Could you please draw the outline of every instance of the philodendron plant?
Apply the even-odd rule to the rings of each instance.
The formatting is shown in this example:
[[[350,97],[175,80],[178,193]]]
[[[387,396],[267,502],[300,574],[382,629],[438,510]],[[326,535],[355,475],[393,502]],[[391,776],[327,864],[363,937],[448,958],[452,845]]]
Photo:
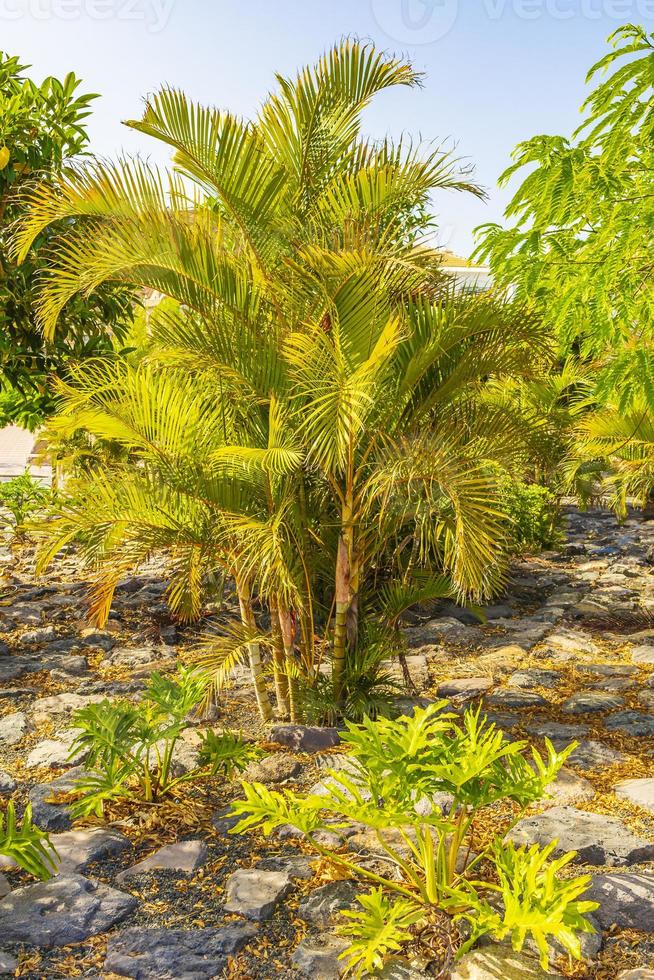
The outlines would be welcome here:
[[[589,876],[560,878],[557,873],[573,859],[574,853],[550,860],[556,845],[518,847],[505,839],[506,826],[499,835],[479,833],[485,817],[492,824],[497,818],[489,808],[503,800],[518,803],[516,822],[527,806],[543,797],[574,745],[558,753],[548,740],[546,757],[522,741],[511,742],[477,711],[468,710],[461,720],[442,701],[395,720],[383,719],[348,725],[343,741],[350,752],[347,767],[331,771],[320,792],[302,796],[289,790],[273,791],[258,783],[242,783],[246,798],[233,804],[233,812],[243,817],[231,833],[260,829],[267,835],[284,823],[297,826],[316,850],[352,876],[372,882],[373,889],[359,898],[360,910],[342,913],[348,921],[339,930],[351,940],[343,955],[348,969],[358,977],[382,968],[388,957],[412,942],[428,947],[437,925],[447,914],[463,938],[457,953],[464,954],[485,934],[498,941],[509,937],[516,951],[530,938],[538,948],[543,969],[547,969],[550,941],[555,941],[577,959],[581,956],[579,933],[595,931],[584,915],[596,908],[596,903],[578,900],[589,884]],[[350,851],[326,846],[320,831],[347,832],[353,825],[365,827],[373,842],[374,863],[363,861]]]
[[[43,880],[48,879],[55,871],[57,864],[57,853],[47,834],[33,823],[31,805],[27,805],[21,820],[17,818],[14,802],[10,800],[3,815],[0,811],[0,856],[8,859],[24,870]]]
[[[222,774],[228,776],[243,769],[261,753],[255,745],[230,732],[205,731],[202,736],[196,766],[176,772],[175,751],[188,725],[188,715],[202,701],[208,681],[192,669],[180,667],[175,675],[166,677],[154,672],[139,703],[116,699],[89,705],[74,713],[73,723],[78,732],[70,751],[71,761],[81,752],[86,754],[86,773],[79,778],[76,787],[80,797],[71,806],[73,817],[102,816],[107,802],[121,798],[136,802],[155,803],[183,784]]]

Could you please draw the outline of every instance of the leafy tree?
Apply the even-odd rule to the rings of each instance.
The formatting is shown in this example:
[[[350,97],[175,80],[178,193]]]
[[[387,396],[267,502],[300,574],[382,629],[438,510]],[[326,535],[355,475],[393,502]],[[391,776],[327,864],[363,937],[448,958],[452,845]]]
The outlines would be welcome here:
[[[623,409],[642,398],[654,409],[654,262],[653,257],[654,197],[654,36],[640,27],[628,24],[612,34],[613,49],[591,68],[587,81],[597,83],[582,107],[584,120],[571,139],[541,134],[517,146],[513,163],[500,178],[503,185],[520,173],[523,179],[506,210],[507,228],[496,224],[483,226],[477,256],[489,260],[496,281],[516,288],[518,296],[533,302],[560,339],[561,346],[595,362],[599,368],[598,394],[615,399]]]
[[[82,365],[60,389],[63,401],[57,425],[121,445],[129,456],[125,464],[95,469],[73,485],[51,525],[43,562],[75,537],[98,576],[92,609],[98,622],[107,616],[116,582],[128,570],[158,549],[171,556],[170,604],[183,619],[200,616],[206,572],[218,568],[235,579],[242,623],[210,641],[204,659],[220,681],[236,661],[248,659],[262,718],[272,715],[261,655],[271,650],[279,710],[297,714],[297,674],[311,680],[326,648],[331,652],[334,701],[342,705],[348,656],[360,658],[368,631],[360,629],[363,616],[391,631],[411,603],[445,594],[481,598],[497,586],[503,562],[504,520],[498,501],[498,474],[489,463],[511,464],[522,445],[511,419],[478,401],[489,373],[501,379],[531,370],[546,353],[549,342],[537,319],[501,297],[452,293],[417,225],[434,189],[478,192],[450,155],[437,147],[371,142],[360,135],[360,113],[377,92],[394,85],[415,86],[420,80],[409,64],[353,42],[344,42],[293,79],[282,78],[253,123],[190,103],[183,94],[166,88],[149,102],[142,120],[129,125],[174,147],[175,175],[162,175],[143,162],[93,163],[33,190],[14,245],[19,258],[53,222],[62,227],[37,305],[45,336],[55,336],[62,310],[106,281],[156,289],[171,301],[150,318],[151,342],[144,360],[113,359]],[[255,600],[266,602],[271,615],[271,631],[262,632],[254,616]]]
[[[565,471],[570,487],[575,490],[584,504],[602,504],[610,506],[620,518],[626,518],[628,501],[640,506],[648,517],[654,516],[652,493],[654,486],[654,426],[650,405],[642,400],[633,402],[629,409],[620,409],[616,402],[602,405],[581,419],[575,431],[575,440],[565,464]]]
[[[91,298],[74,302],[67,308],[56,337],[45,341],[36,321],[34,303],[38,277],[45,267],[53,231],[45,230],[35,239],[19,266],[10,258],[8,248],[12,225],[23,213],[23,193],[35,182],[61,172],[71,159],[85,152],[88,140],[84,124],[95,94],[77,94],[80,82],[72,72],[61,81],[49,76],[39,85],[25,74],[27,68],[16,59],[0,52],[0,390],[0,414],[3,422],[14,420],[34,426],[54,405],[45,380],[50,373],[63,371],[69,359],[77,359],[107,349],[111,342],[111,330],[119,334],[131,317],[130,304],[124,291],[106,285]]]

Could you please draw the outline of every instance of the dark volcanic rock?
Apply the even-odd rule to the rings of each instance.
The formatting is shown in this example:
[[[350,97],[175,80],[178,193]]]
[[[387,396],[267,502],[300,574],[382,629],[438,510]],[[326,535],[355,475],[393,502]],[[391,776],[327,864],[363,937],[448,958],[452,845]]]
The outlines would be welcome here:
[[[518,844],[538,844],[544,846],[557,838],[558,844],[555,855],[570,851],[577,851],[576,861],[593,865],[612,866],[624,866],[654,860],[654,844],[633,834],[619,819],[599,814],[581,811],[569,806],[557,806],[535,816],[522,819],[508,834],[508,838]]]
[[[132,928],[121,931],[109,940],[104,971],[136,980],[210,980],[222,974],[228,964],[228,957],[237,952],[256,935],[257,927],[250,923],[233,923],[222,927],[190,930],[158,928]]]
[[[86,771],[81,767],[77,767],[46,784],[38,784],[30,789],[28,795],[32,805],[32,812],[34,823],[43,830],[51,831],[66,831],[72,826],[69,804],[52,802],[50,798],[55,798],[57,793],[65,794],[75,789],[78,779]]]
[[[124,919],[138,904],[137,899],[92,879],[87,879],[77,874],[56,876],[50,880],[17,888],[0,902],[0,934],[5,942],[28,943],[45,947],[64,946],[82,941],[105,931]]]
[[[628,735],[639,737],[650,737],[654,736],[654,714],[648,714],[630,710],[625,710],[614,714],[608,717],[604,722],[604,726],[610,730],[623,732]]]
[[[286,724],[272,727],[270,740],[296,751],[315,752],[336,746],[340,740],[340,736],[338,730],[334,728]]]
[[[600,874],[594,877],[588,891],[584,893],[583,899],[599,902],[599,907],[593,914],[603,928],[633,929],[650,933],[654,932],[654,874],[644,873]]]
[[[225,911],[237,913],[255,921],[263,921],[271,917],[275,907],[291,890],[291,881],[287,873],[279,871],[263,871],[256,869],[238,869],[227,878]]]
[[[298,916],[321,929],[326,929],[335,921],[342,910],[351,908],[356,902],[357,890],[351,882],[344,880],[330,882],[313,890],[298,907]]]

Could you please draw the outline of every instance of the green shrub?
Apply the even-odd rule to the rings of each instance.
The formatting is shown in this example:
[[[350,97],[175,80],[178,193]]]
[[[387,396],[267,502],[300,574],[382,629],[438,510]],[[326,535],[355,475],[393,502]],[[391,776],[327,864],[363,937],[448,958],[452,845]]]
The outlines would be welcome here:
[[[0,507],[9,511],[13,518],[13,526],[17,534],[22,533],[25,522],[30,516],[43,507],[50,498],[51,491],[32,478],[28,471],[20,476],[0,484]],[[4,524],[9,526],[9,522],[5,517]],[[0,515],[0,521],[4,521],[2,515]]]
[[[330,674],[318,673],[311,683],[302,678],[300,686],[301,717],[310,724],[335,724],[339,717],[356,722],[362,721],[364,717],[376,718],[389,715],[392,709],[393,699],[402,693],[402,687],[388,664],[400,651],[392,631],[383,629],[371,621],[364,626],[361,645],[353,652],[347,649],[343,685],[343,697],[341,706],[334,705],[333,686]]]
[[[57,853],[47,834],[34,825],[32,819],[31,805],[27,805],[21,822],[17,819],[13,802],[9,801],[4,815],[0,812],[0,855],[12,859],[23,869],[43,880],[50,878],[55,868],[55,860]]]
[[[501,486],[500,496],[501,506],[511,520],[513,550],[517,552],[528,550],[550,549],[560,545],[562,538],[562,526],[558,498],[546,487],[517,480],[505,480]]]
[[[200,774],[204,776],[244,769],[257,750],[230,733],[206,733],[200,750],[198,767],[176,776],[174,754],[183,731],[188,727],[187,716],[204,697],[207,681],[189,668],[180,668],[175,678],[167,678],[158,673],[153,674],[142,700],[137,704],[120,700],[91,704],[75,713],[72,724],[80,731],[71,748],[71,758],[81,752],[88,752],[87,766],[90,771],[76,783],[81,796],[72,806],[73,816],[103,815],[106,801],[121,798],[154,803],[180,784],[196,779]]]
[[[464,953],[484,934],[499,940],[509,937],[518,951],[530,937],[538,947],[543,968],[547,968],[550,942],[556,940],[574,957],[581,958],[579,933],[595,931],[583,915],[597,907],[595,902],[578,901],[590,882],[590,876],[558,878],[558,873],[574,858],[572,853],[550,861],[554,847],[517,847],[505,839],[506,826],[482,845],[475,833],[485,818],[487,826],[497,820],[496,811],[489,809],[501,801],[518,804],[516,822],[529,805],[542,797],[575,745],[559,753],[548,740],[546,758],[533,748],[528,759],[526,742],[508,742],[501,731],[470,709],[462,719],[446,710],[444,701],[399,719],[366,720],[360,725],[348,724],[344,742],[351,752],[351,768],[331,771],[319,794],[300,795],[289,790],[274,791],[259,783],[242,783],[246,798],[233,804],[233,813],[242,817],[232,834],[260,828],[266,835],[285,823],[299,827],[316,851],[347,872],[372,883],[375,889],[359,899],[361,910],[349,914],[341,932],[351,940],[344,956],[357,976],[382,967],[386,959],[409,941],[424,946],[428,956],[431,942],[443,927],[443,913],[450,917],[454,942],[458,923],[464,925],[467,938],[458,951]],[[376,843],[374,869],[357,854],[326,846],[319,831],[336,832],[353,824],[365,828]],[[448,804],[437,805],[446,793]]]

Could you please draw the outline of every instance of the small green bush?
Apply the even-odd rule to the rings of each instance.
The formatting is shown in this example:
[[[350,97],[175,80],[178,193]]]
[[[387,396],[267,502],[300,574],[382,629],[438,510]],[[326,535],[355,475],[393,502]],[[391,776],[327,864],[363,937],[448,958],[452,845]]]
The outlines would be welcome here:
[[[373,623],[368,623],[363,626],[361,642],[355,651],[347,650],[343,683],[342,705],[335,705],[331,675],[319,673],[309,682],[303,679],[300,684],[301,717],[310,724],[333,725],[341,718],[360,723],[365,717],[376,718],[391,715],[394,700],[404,691],[389,664],[403,648],[395,642],[393,632],[382,628]]]
[[[555,548],[562,543],[562,525],[558,498],[547,487],[518,480],[506,480],[501,487],[501,505],[511,522],[512,549],[517,552]]]
[[[51,491],[32,478],[28,471],[20,476],[0,484],[0,507],[9,511],[13,518],[13,526],[17,534],[22,533],[25,522],[31,515],[43,507],[50,498]],[[0,524],[7,526],[11,523],[0,514]]]

